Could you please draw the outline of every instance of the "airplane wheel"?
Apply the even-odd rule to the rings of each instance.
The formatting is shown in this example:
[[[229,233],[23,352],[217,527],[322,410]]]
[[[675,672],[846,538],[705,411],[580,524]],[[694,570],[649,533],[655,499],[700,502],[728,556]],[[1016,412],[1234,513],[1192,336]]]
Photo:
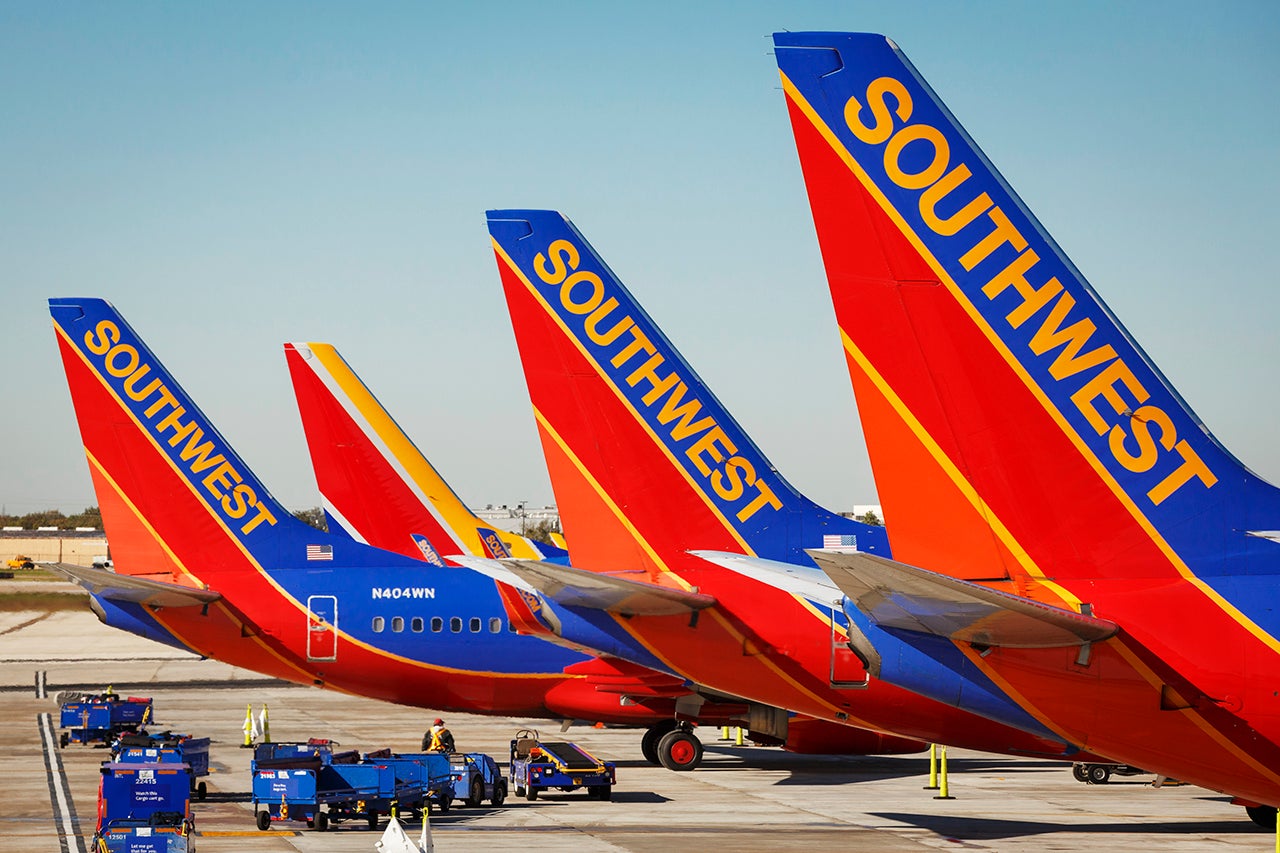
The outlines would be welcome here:
[[[315,829],[320,832],[324,832],[328,830],[329,824],[328,813],[322,811],[317,814],[315,821]]]
[[[1260,827],[1269,830],[1275,830],[1277,822],[1277,809],[1274,807],[1262,806],[1245,806],[1246,812],[1252,821]]]
[[[266,811],[258,811],[256,818],[256,825],[260,831],[266,831],[270,829],[271,821],[270,813]]]
[[[1089,775],[1087,765],[1080,763],[1076,763],[1072,765],[1072,774],[1076,781],[1083,783],[1088,783],[1089,779]]]
[[[658,744],[662,737],[679,727],[679,723],[673,719],[667,719],[659,722],[649,727],[642,738],[641,745],[642,756],[653,765],[661,765],[658,749]]]
[[[1088,775],[1088,781],[1092,784],[1104,784],[1108,782],[1111,775],[1111,768],[1104,765],[1098,765],[1088,765],[1087,769]]]
[[[699,739],[690,733],[680,729],[666,733],[658,742],[658,756],[662,765],[668,769],[676,771],[691,771],[699,765],[703,755],[703,748]]]

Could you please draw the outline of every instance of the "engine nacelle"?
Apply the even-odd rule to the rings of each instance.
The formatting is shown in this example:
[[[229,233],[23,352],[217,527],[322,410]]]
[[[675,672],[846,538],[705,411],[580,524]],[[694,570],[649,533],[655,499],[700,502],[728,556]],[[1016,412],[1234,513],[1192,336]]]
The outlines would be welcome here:
[[[918,753],[928,749],[928,744],[917,740],[806,717],[796,717],[790,718],[784,750],[800,754],[854,755],[889,755]]]

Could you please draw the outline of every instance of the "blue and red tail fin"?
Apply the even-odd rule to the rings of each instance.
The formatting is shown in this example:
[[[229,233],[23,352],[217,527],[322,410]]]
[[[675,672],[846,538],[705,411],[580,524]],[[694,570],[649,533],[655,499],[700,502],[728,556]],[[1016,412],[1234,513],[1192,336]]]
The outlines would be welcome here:
[[[782,81],[881,502],[892,523],[894,559],[970,578],[1054,578],[1061,582],[1110,577],[1190,579],[1236,619],[1233,605],[1259,620],[1266,605],[1241,599],[1228,605],[1229,575],[1276,571],[1280,555],[1274,543],[1248,534],[1280,528],[1280,504],[1275,489],[1244,468],[1215,441],[896,46],[882,35],[784,32],[774,36]]]
[[[500,538],[466,506],[332,345],[321,343],[286,343],[286,357],[317,480],[328,511],[344,529],[369,544],[442,565],[441,558],[456,554],[513,557],[528,559],[563,558],[564,551],[508,532]],[[491,554],[494,541],[505,553]]]
[[[104,299],[50,299],[50,309],[86,453],[118,572],[227,590],[221,579],[237,572],[260,576],[268,569],[312,566],[337,561],[359,564],[398,565],[408,561],[311,528],[293,517],[268,491],[121,316]]]
[[[502,210],[488,212],[489,228],[544,449],[576,565],[615,565],[661,569],[654,555],[698,546],[808,563],[804,547],[823,547],[823,536],[841,537],[865,550],[886,553],[884,530],[843,518],[817,506],[795,491],[778,473],[589,244],[564,216],[554,211]]]

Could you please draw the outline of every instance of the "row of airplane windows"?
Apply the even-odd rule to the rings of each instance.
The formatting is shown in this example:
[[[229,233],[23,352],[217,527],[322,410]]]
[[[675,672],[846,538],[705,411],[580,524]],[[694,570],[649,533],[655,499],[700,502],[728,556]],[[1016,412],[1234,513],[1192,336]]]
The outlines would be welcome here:
[[[396,615],[390,619],[390,630],[394,633],[404,632],[405,627],[405,618]],[[488,631],[493,634],[502,633],[503,620],[498,617],[490,617],[488,621]],[[467,626],[471,633],[481,633],[484,623],[480,617],[470,617]],[[449,630],[453,633],[463,633],[463,618],[454,616],[449,619]],[[424,631],[425,623],[423,617],[414,617],[409,620],[410,631],[420,633]],[[382,633],[387,626],[385,617],[375,616],[372,622],[372,630],[376,633]],[[432,617],[430,621],[430,632],[437,633],[444,631],[444,619],[440,617]],[[515,626],[509,625],[509,630],[515,632]]]

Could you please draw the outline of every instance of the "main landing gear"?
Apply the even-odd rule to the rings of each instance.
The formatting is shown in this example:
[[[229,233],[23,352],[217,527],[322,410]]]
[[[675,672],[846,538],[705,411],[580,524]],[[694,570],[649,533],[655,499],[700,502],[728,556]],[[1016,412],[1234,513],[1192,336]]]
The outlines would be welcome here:
[[[641,747],[643,755],[650,763],[663,766],[673,771],[692,771],[699,765],[703,756],[703,748],[701,742],[692,732],[691,727],[672,719],[663,721],[650,727],[642,738]]]
[[[1275,807],[1261,806],[1246,806],[1246,812],[1252,821],[1260,827],[1270,830],[1275,830],[1277,821],[1277,810]]]

